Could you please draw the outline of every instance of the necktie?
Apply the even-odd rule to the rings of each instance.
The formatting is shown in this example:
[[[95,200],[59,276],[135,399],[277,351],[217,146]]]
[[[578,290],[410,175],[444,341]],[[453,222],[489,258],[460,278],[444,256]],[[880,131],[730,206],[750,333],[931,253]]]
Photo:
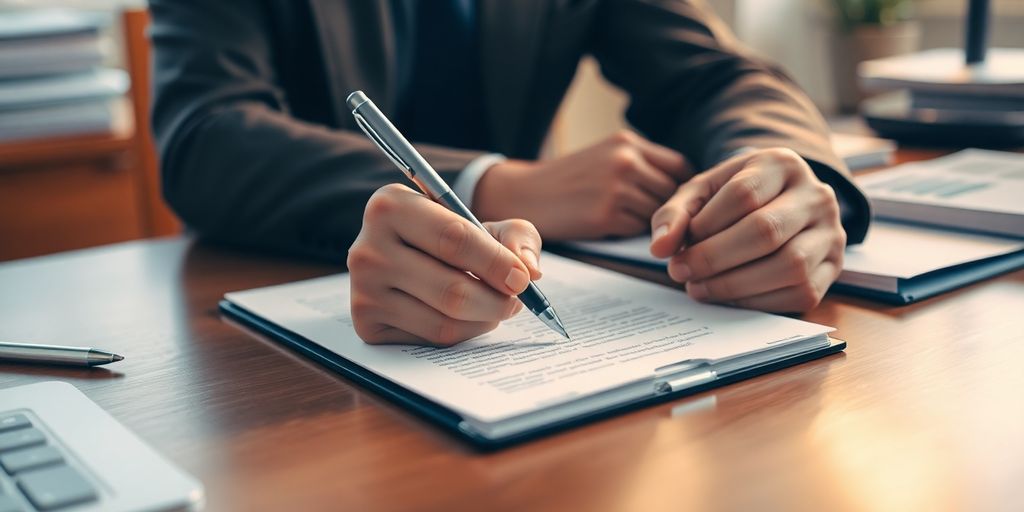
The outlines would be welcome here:
[[[474,4],[473,0],[422,0],[414,3],[414,17],[411,76],[402,102],[399,128],[413,141],[472,149],[487,149],[488,143],[483,108]]]

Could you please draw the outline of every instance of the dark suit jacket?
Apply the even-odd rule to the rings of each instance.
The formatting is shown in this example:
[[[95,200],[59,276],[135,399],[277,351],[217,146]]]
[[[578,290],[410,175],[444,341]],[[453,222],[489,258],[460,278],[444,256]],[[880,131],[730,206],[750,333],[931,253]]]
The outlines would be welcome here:
[[[187,224],[207,237],[342,261],[360,228],[363,208],[371,193],[383,184],[403,180],[389,160],[358,130],[344,100],[352,90],[362,89],[388,114],[396,103],[396,71],[392,11],[386,0],[151,0],[155,95],[153,121],[160,154],[165,198]],[[845,225],[851,242],[862,240],[868,224],[867,202],[846,176],[846,168],[831,150],[825,123],[808,98],[783,73],[748,54],[701,0],[478,0],[480,57],[486,120],[493,136],[493,151],[517,158],[535,158],[582,55],[595,55],[606,78],[629,93],[628,121],[648,138],[683,152],[700,169],[708,168],[741,147],[790,147],[810,161],[821,179],[836,188],[843,200]],[[419,144],[418,148],[449,183],[479,152]]]

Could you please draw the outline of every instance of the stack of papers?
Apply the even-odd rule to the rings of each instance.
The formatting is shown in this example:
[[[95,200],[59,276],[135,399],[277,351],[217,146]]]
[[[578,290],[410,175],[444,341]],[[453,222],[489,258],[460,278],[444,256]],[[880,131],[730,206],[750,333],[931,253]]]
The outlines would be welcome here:
[[[57,9],[33,9],[0,12],[0,141],[52,136],[111,131],[118,117],[117,111],[120,99],[128,88],[128,77],[123,71],[101,67],[106,52],[102,32],[110,22],[109,15]]]
[[[1024,238],[1024,154],[976,149],[969,149],[929,161],[908,163],[883,171],[857,178],[857,182],[865,191],[877,217],[900,221],[927,224],[941,227]]]

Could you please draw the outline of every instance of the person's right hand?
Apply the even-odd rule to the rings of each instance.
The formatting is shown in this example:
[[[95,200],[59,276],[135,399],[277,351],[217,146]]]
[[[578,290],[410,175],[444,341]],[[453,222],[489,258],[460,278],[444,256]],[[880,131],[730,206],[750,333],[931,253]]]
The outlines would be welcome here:
[[[493,330],[500,322],[518,313],[522,306],[516,295],[523,292],[531,281],[540,277],[538,258],[542,241],[532,224],[519,219],[485,224],[489,235],[465,219],[403,185],[394,184],[382,187],[368,200],[361,230],[349,251],[347,263],[351,276],[351,313],[356,333],[369,344],[404,343],[449,346]]]
[[[478,182],[473,201],[474,209],[481,220],[521,218],[531,221],[544,238],[557,240],[602,238],[608,236],[629,236],[641,234],[647,230],[653,213],[676,192],[678,186],[693,175],[683,155],[628,131],[622,131],[594,145],[572,154],[546,161],[509,160],[491,167]]]

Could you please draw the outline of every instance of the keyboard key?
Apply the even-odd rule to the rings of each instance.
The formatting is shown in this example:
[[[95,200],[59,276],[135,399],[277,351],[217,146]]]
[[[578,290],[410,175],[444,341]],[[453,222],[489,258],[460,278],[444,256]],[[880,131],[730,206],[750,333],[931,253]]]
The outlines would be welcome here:
[[[4,452],[17,449],[45,443],[46,439],[45,435],[39,430],[34,428],[28,428],[0,434],[0,452]]]
[[[13,474],[32,469],[54,464],[63,460],[59,451],[50,446],[40,446],[32,448],[20,450],[9,453],[0,456],[0,464],[9,474]]]
[[[25,509],[16,501],[12,497],[0,495],[0,512],[23,512]]]
[[[30,472],[22,474],[18,480],[18,485],[35,507],[41,510],[51,510],[69,505],[95,500],[97,496],[96,491],[88,481],[72,467],[64,465]]]
[[[4,432],[24,428],[32,425],[26,416],[22,414],[12,414],[14,415],[0,416],[0,432]]]

